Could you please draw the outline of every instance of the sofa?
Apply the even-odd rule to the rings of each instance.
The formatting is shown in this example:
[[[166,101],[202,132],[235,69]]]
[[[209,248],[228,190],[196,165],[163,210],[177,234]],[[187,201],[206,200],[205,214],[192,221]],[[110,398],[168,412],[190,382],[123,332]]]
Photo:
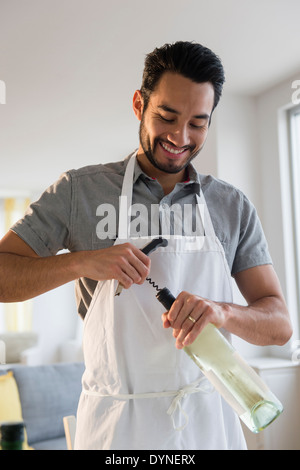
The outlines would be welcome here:
[[[34,366],[20,365],[7,365],[0,370],[0,421],[24,419],[27,437],[26,448],[37,450],[67,450],[63,421],[64,416],[75,415],[81,391],[81,379],[84,369],[84,363],[62,363]]]

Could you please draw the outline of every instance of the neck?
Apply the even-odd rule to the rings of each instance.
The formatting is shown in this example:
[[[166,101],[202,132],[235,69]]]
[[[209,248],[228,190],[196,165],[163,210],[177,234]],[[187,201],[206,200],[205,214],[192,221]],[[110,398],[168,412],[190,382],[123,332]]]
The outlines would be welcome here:
[[[162,187],[165,194],[169,194],[174,188],[177,183],[182,182],[186,180],[187,171],[185,168],[177,173],[168,173],[161,170],[155,167],[148,159],[144,153],[140,154],[138,152],[137,159],[139,164],[143,172],[152,178],[154,178],[159,182]]]

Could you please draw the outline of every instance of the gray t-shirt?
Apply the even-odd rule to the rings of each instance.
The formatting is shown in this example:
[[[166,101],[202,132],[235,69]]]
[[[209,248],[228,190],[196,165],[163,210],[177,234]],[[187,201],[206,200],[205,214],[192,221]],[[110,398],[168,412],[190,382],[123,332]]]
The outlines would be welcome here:
[[[31,204],[24,217],[11,228],[40,256],[44,257],[54,255],[62,249],[71,251],[94,250],[111,246],[118,235],[118,210],[124,174],[129,157],[119,162],[89,166],[76,170],[71,170],[63,174],[58,181],[47,189],[41,196],[39,200]],[[158,181],[145,175],[136,161],[134,179],[132,204],[141,204],[147,208],[149,216],[148,233],[151,234],[151,208],[156,207],[161,211],[175,204],[196,206],[195,194],[199,194],[201,188],[205,198],[216,234],[222,244],[229,267],[233,276],[240,271],[256,266],[273,263],[268,251],[267,243],[255,208],[242,192],[227,183],[210,176],[199,175],[191,164],[189,168],[189,176],[187,181],[177,184],[172,192],[165,196]],[[79,314],[84,317],[88,308],[97,282],[86,278],[76,280],[76,297]],[[115,222],[107,227],[103,222],[110,207],[115,208]]]

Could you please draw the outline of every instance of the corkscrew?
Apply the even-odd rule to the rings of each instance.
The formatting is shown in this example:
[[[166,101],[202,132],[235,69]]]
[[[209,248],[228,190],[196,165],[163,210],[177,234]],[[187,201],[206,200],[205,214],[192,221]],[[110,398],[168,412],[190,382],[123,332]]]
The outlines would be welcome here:
[[[154,288],[159,292],[161,289],[157,286],[159,285],[155,284],[155,281],[151,281],[153,280],[149,277],[146,278],[146,279],[153,287]]]
[[[156,297],[160,302],[166,309],[166,310],[170,310],[170,309],[172,305],[175,300],[175,298],[168,288],[164,287],[165,288],[159,288],[159,287],[150,277],[146,278],[146,279],[157,291]]]
[[[164,247],[168,245],[168,241],[164,238],[160,237],[154,239],[141,250],[144,254],[148,255],[154,251],[160,246]],[[119,283],[116,290],[115,295],[116,296],[120,295],[121,291],[122,293],[123,286]],[[158,290],[159,290],[158,286],[153,282],[151,278],[146,278],[146,279],[152,286]]]

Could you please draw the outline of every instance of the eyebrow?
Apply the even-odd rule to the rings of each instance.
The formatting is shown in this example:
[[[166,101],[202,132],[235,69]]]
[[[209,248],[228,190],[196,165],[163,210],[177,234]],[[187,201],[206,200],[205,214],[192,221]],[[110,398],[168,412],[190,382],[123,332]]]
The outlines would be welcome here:
[[[163,105],[158,105],[158,108],[163,110],[167,112],[173,113],[179,115],[180,115],[180,112],[172,108],[167,105],[161,104]],[[197,115],[193,116],[193,118],[198,119],[203,119],[208,120],[210,119],[210,115],[206,114]]]

